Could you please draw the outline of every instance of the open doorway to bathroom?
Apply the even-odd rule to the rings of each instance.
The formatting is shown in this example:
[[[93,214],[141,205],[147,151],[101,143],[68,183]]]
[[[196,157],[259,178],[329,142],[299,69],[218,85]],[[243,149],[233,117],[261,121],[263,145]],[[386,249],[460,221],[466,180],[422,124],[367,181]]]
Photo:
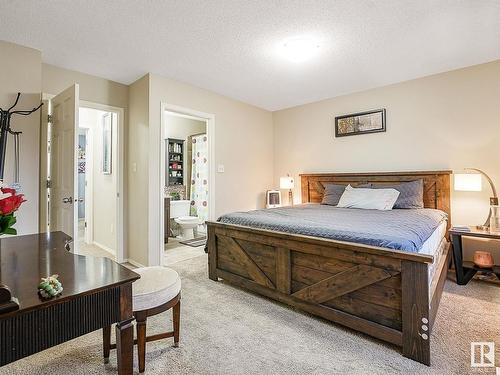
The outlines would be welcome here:
[[[166,110],[163,115],[164,133],[164,172],[165,193],[164,216],[164,249],[163,264],[169,264],[194,257],[203,254],[206,241],[206,222],[209,218],[209,212],[211,195],[210,186],[210,165],[212,161],[210,157],[208,126],[208,119],[183,113]]]

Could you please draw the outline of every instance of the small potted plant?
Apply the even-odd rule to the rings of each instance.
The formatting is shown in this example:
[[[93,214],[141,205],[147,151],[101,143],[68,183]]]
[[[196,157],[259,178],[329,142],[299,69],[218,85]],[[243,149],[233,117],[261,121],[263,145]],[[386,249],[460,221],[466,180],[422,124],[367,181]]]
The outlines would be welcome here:
[[[14,213],[18,210],[22,203],[26,201],[24,198],[24,194],[17,194],[15,189],[10,188],[6,187],[1,187],[0,190],[0,235],[8,234],[11,235],[17,235],[17,230],[12,226],[16,223],[16,219]]]

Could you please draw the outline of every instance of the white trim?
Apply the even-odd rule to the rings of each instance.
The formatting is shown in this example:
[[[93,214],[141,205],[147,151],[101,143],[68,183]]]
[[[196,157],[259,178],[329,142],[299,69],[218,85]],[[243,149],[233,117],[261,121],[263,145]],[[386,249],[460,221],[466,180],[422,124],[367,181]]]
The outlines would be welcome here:
[[[44,233],[49,232],[49,211],[48,207],[49,203],[48,189],[47,185],[49,174],[49,156],[48,152],[49,126],[48,117],[51,110],[49,100],[43,99],[44,104],[41,109],[41,118],[40,141],[40,161],[39,166],[40,170],[39,177],[39,184],[40,188],[39,195],[39,232]]]
[[[124,262],[122,263],[129,263],[134,266],[140,268],[146,267],[146,266],[129,258],[130,259],[124,259]]]
[[[160,125],[159,129],[155,129],[150,125],[150,146],[149,171],[150,175],[149,182],[149,222],[148,257],[149,265],[160,265],[164,248],[164,209],[165,164],[165,148],[164,135],[166,134],[165,117],[165,112],[170,112],[176,115],[206,121],[208,139],[209,159],[209,208],[208,212],[209,220],[214,220],[215,216],[215,168],[216,164],[215,155],[215,115],[171,104],[164,102],[160,102]]]
[[[86,224],[84,237],[84,242],[87,244],[91,244],[93,241],[93,156],[93,128],[79,128],[85,131],[86,138],[85,179],[85,216],[84,220]]]
[[[118,162],[118,168],[113,169],[117,172],[117,198],[116,221],[116,242],[117,246],[116,253],[116,261],[119,263],[123,263],[127,253],[126,244],[124,237],[125,232],[124,227],[125,220],[124,219],[124,160],[124,110],[123,108],[80,100],[80,107],[87,108],[116,113],[118,115],[117,134],[118,156],[114,163]]]
[[[168,110],[163,111],[167,113],[167,114],[183,118],[199,121],[206,121],[206,119],[198,116],[195,116],[183,113]]]
[[[79,229],[78,224],[78,212],[77,205],[74,200],[78,197],[78,151],[79,129],[79,115],[80,105],[79,88],[79,84],[75,83],[74,86],[75,101],[74,112],[75,119],[74,120],[75,127],[73,131],[73,196],[72,194],[73,200],[72,204],[73,208],[73,232],[72,234],[73,238],[77,238]],[[80,251],[78,241],[73,241],[74,245],[73,248],[73,252],[78,255]]]

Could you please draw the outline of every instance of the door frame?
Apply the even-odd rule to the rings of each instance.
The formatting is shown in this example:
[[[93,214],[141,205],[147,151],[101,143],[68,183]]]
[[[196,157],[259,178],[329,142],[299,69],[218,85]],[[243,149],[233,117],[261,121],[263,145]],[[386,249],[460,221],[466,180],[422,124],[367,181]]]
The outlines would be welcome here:
[[[124,133],[124,109],[122,108],[98,103],[82,100],[80,100],[80,108],[87,108],[116,113],[118,118],[117,129],[117,135],[118,159],[113,162],[114,166],[113,171],[116,171],[117,175],[117,194],[116,223],[115,233],[117,246],[115,255],[117,263],[121,263],[125,262],[125,255],[126,253],[124,235],[124,226],[125,222],[124,217]],[[118,161],[118,168],[114,167]],[[96,155],[92,155],[93,158]]]
[[[84,218],[86,225],[84,242],[87,244],[93,244],[93,195],[94,191],[93,186],[93,156],[93,128],[79,128],[85,130],[86,141],[85,174],[85,218]]]
[[[152,186],[153,190],[152,194],[158,198],[157,207],[159,207],[160,219],[150,232],[152,235],[153,243],[158,245],[149,247],[149,258],[158,262],[157,265],[161,265],[164,248],[164,202],[165,172],[166,168],[165,153],[166,119],[165,112],[170,112],[173,114],[206,122],[206,129],[208,138],[209,172],[208,185],[209,183],[209,191],[208,214],[209,220],[215,220],[215,178],[216,174],[215,161],[215,115],[208,113],[168,103],[162,101],[160,108],[161,114],[160,119],[160,129],[159,150],[160,151],[158,161],[159,184],[156,187]],[[156,221],[149,220],[150,225]]]
[[[48,157],[49,145],[48,141],[49,137],[49,120],[48,116],[51,111],[49,107],[51,103],[44,93],[42,98],[43,105],[41,109],[40,147],[39,170],[40,170],[39,177],[39,233],[45,233],[49,231],[49,211],[48,180],[49,162]]]

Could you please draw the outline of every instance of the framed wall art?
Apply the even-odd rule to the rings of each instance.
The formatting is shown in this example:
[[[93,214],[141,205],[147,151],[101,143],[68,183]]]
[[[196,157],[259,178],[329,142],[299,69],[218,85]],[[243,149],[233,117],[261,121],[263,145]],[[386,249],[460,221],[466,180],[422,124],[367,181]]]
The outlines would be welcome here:
[[[335,137],[340,137],[363,134],[382,132],[386,131],[386,109],[379,109],[370,111],[357,113],[335,117]]]

